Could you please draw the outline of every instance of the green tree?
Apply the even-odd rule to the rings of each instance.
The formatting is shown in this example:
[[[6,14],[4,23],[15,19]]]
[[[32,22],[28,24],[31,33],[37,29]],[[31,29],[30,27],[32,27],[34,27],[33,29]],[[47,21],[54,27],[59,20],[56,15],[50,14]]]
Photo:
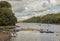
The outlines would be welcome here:
[[[1,1],[0,4],[0,26],[14,26],[16,24],[17,20],[17,19],[12,11],[11,6],[8,2],[4,1]]]
[[[12,6],[6,1],[0,1],[0,8],[4,8],[2,7],[6,8],[10,8]]]
[[[24,22],[29,22],[40,23],[47,23],[56,24],[60,24],[60,13],[55,14],[51,13],[53,14],[48,14],[43,16],[33,17],[27,20],[22,21]]]

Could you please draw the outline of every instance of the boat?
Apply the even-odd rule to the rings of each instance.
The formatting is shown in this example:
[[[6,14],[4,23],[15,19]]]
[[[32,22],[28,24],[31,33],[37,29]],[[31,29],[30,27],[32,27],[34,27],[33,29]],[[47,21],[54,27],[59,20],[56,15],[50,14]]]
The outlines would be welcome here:
[[[40,31],[40,33],[53,33],[55,32],[49,31]]]
[[[43,29],[39,32],[42,33],[55,33],[52,31],[50,31],[46,30],[48,31],[43,31]]]
[[[44,33],[55,33],[52,31],[47,31]]]

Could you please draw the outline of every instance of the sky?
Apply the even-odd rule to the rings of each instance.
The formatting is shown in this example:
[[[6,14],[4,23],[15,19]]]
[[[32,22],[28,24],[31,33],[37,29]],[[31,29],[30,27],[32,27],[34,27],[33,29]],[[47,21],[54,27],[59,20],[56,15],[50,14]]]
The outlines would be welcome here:
[[[3,1],[7,1],[12,5],[12,9],[15,14],[16,18],[17,16],[18,21],[21,20],[27,19],[33,17],[34,16],[38,16],[47,14],[56,13],[60,13],[59,10],[60,12],[60,0],[2,0]],[[1,0],[0,0],[0,1],[1,1]]]

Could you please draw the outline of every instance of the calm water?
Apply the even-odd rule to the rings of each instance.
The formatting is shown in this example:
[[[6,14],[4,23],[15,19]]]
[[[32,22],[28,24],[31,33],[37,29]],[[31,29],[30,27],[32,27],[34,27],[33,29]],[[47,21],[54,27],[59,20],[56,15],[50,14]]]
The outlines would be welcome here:
[[[27,29],[38,29],[38,30],[42,29],[47,30],[48,29],[50,31],[54,31],[56,33],[41,33],[38,31],[22,31],[24,30],[17,32],[17,36],[16,37],[12,37],[12,40],[10,41],[60,41],[60,25],[45,24],[35,23],[20,23],[16,25],[18,25],[21,26],[17,29],[23,29],[21,28],[25,29],[29,28]],[[56,37],[56,35],[57,35],[57,36]]]

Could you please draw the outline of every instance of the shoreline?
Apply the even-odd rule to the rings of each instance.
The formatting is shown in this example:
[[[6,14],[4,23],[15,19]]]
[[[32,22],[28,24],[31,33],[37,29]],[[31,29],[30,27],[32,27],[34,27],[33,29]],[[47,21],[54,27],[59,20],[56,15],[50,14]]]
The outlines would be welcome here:
[[[0,40],[2,41],[6,41],[11,39],[11,34],[8,32],[0,32]]]
[[[60,25],[60,24],[52,23],[39,23],[42,24],[49,24],[56,25]],[[21,23],[28,23],[26,22],[18,22]],[[27,22],[30,23],[34,23],[32,22]],[[18,23],[17,22],[17,24],[18,24]]]
[[[11,32],[13,35],[14,30],[13,29],[17,26],[0,26],[0,40],[3,41],[10,41],[11,37],[12,37]]]

